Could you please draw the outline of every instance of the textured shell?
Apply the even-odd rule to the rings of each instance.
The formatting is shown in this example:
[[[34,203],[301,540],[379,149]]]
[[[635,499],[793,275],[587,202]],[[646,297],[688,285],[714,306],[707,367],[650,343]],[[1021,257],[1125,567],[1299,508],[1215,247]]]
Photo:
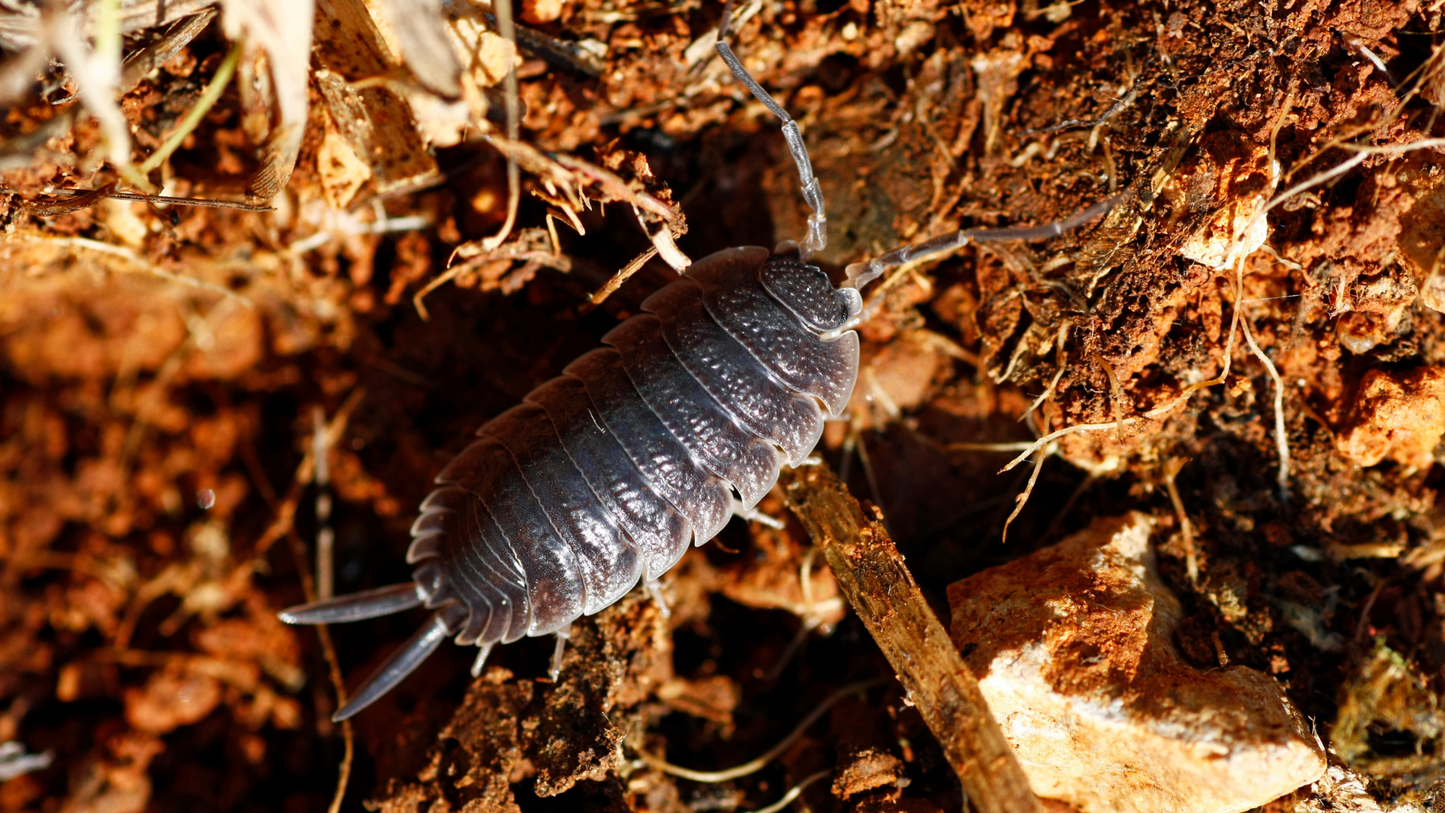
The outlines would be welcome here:
[[[811,452],[821,435],[824,417],[840,415],[852,392],[858,369],[858,338],[851,330],[826,341],[819,334],[842,327],[860,308],[856,290],[834,290],[822,272],[795,259],[751,247],[725,250],[695,263],[684,277],[646,299],[643,310],[604,336],[605,347],[590,352],[526,396],[525,402],[482,426],[478,438],[442,471],[414,526],[408,557],[428,606],[458,605],[467,612],[456,642],[485,645],[565,630],[579,615],[595,613],[621,598],[641,579],[654,581],[675,564],[691,544],[701,545],[717,534],[737,509],[751,509],[776,481],[783,462],[798,466]]]

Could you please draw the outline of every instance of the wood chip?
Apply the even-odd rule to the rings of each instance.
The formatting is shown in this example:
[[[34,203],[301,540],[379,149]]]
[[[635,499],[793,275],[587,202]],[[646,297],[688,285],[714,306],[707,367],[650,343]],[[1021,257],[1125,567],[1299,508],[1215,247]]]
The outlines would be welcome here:
[[[970,801],[980,813],[1042,813],[1042,809],[997,722],[992,717],[975,678],[951,642],[947,631],[932,611],[874,510],[875,519],[866,518],[861,506],[824,463],[784,471],[781,480],[787,502],[825,556],[843,592],[890,663],[960,778]]]

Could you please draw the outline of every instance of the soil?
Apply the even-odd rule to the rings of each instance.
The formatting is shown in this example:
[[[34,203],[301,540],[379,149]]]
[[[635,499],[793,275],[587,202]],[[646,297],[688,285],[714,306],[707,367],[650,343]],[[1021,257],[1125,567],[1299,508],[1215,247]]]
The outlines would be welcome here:
[[[536,0],[519,9],[534,36],[606,46],[579,64],[523,40],[520,148],[479,121],[456,144],[427,152],[389,92],[362,97],[376,143],[412,152],[361,170],[335,79],[363,80],[319,33],[307,125],[290,183],[265,212],[59,195],[121,181],[58,63],[3,111],[0,220],[0,738],[52,756],[50,766],[0,783],[3,810],[321,810],[331,801],[349,736],[355,745],[344,810],[755,810],[816,774],[795,804],[815,810],[960,810],[960,783],[920,715],[892,680],[849,696],[761,771],[713,784],[665,774],[656,761],[720,771],[764,753],[837,688],[894,674],[776,491],[760,505],[786,528],[737,521],[668,575],[668,615],[641,591],[576,626],[559,682],[547,677],[550,640],[499,647],[478,680],[468,674],[474,652],[450,645],[343,731],[322,639],[276,621],[276,610],[306,600],[314,539],[331,529],[337,594],[405,581],[408,528],[435,475],[479,427],[585,351],[676,273],[654,259],[596,307],[588,298],[652,244],[644,231],[672,230],[686,255],[802,237],[807,215],[777,122],[711,59],[689,60],[689,47],[718,23],[718,3]],[[989,243],[903,269],[869,291],[882,304],[861,328],[864,364],[847,421],[829,424],[820,453],[859,496],[879,507],[921,590],[944,619],[949,583],[1056,542],[1096,518],[1138,510],[1157,516],[1160,565],[1190,619],[1179,646],[1199,663],[1243,663],[1277,677],[1332,751],[1381,804],[1445,805],[1445,516],[1440,505],[1445,359],[1445,151],[1445,88],[1440,2],[1175,0],[1153,5],[1024,0],[767,0],[744,8],[733,49],[801,124],[829,209],[825,271],[960,228],[1049,223],[1118,195],[1109,214],[1054,241]],[[239,201],[265,167],[255,101],[232,84],[165,166],[166,195]],[[140,163],[191,108],[232,47],[214,22],[122,97]],[[418,614],[330,628],[338,668],[352,687],[416,629]],[[503,254],[478,248],[507,221],[507,159],[522,154],[521,202]],[[1324,810],[1324,786],[1271,803],[1269,811]],[[1009,472],[998,471],[1033,440],[1079,425]],[[461,246],[462,272],[413,303]],[[125,35],[128,52],[158,36],[143,26]]]

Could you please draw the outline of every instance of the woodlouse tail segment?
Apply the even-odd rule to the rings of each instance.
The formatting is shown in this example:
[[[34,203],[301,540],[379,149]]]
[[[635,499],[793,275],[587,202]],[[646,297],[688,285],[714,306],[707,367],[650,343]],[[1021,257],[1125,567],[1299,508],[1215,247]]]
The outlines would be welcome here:
[[[353,697],[333,715],[332,722],[340,722],[353,716],[390,691],[432,654],[445,639],[455,634],[466,620],[467,610],[457,605],[449,605],[435,612],[428,621],[360,686]]]
[[[808,219],[808,234],[801,246],[802,259],[806,260],[812,254],[826,248],[826,223],[825,204],[819,183],[813,172],[806,146],[797,123],[771,95],[750,74],[728,44],[729,28],[733,0],[726,0],[719,26],[716,50],[735,77],[771,112],[782,121],[782,131],[799,174],[803,197],[812,211]]]
[[[288,608],[278,613],[279,619],[288,624],[325,624],[353,622],[392,614],[420,606],[424,603],[425,598],[419,584],[413,582],[384,587]]]

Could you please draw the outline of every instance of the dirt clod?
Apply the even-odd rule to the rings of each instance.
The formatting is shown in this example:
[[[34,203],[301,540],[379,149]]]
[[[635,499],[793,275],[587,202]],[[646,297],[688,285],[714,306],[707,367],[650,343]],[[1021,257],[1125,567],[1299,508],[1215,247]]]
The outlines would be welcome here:
[[[1445,432],[1445,367],[1430,366],[1403,373],[1372,370],[1362,379],[1352,412],[1349,427],[1339,434],[1337,443],[1341,453],[1361,466],[1373,466],[1388,457],[1403,465],[1419,468],[1430,466],[1434,459],[1433,453]]]

